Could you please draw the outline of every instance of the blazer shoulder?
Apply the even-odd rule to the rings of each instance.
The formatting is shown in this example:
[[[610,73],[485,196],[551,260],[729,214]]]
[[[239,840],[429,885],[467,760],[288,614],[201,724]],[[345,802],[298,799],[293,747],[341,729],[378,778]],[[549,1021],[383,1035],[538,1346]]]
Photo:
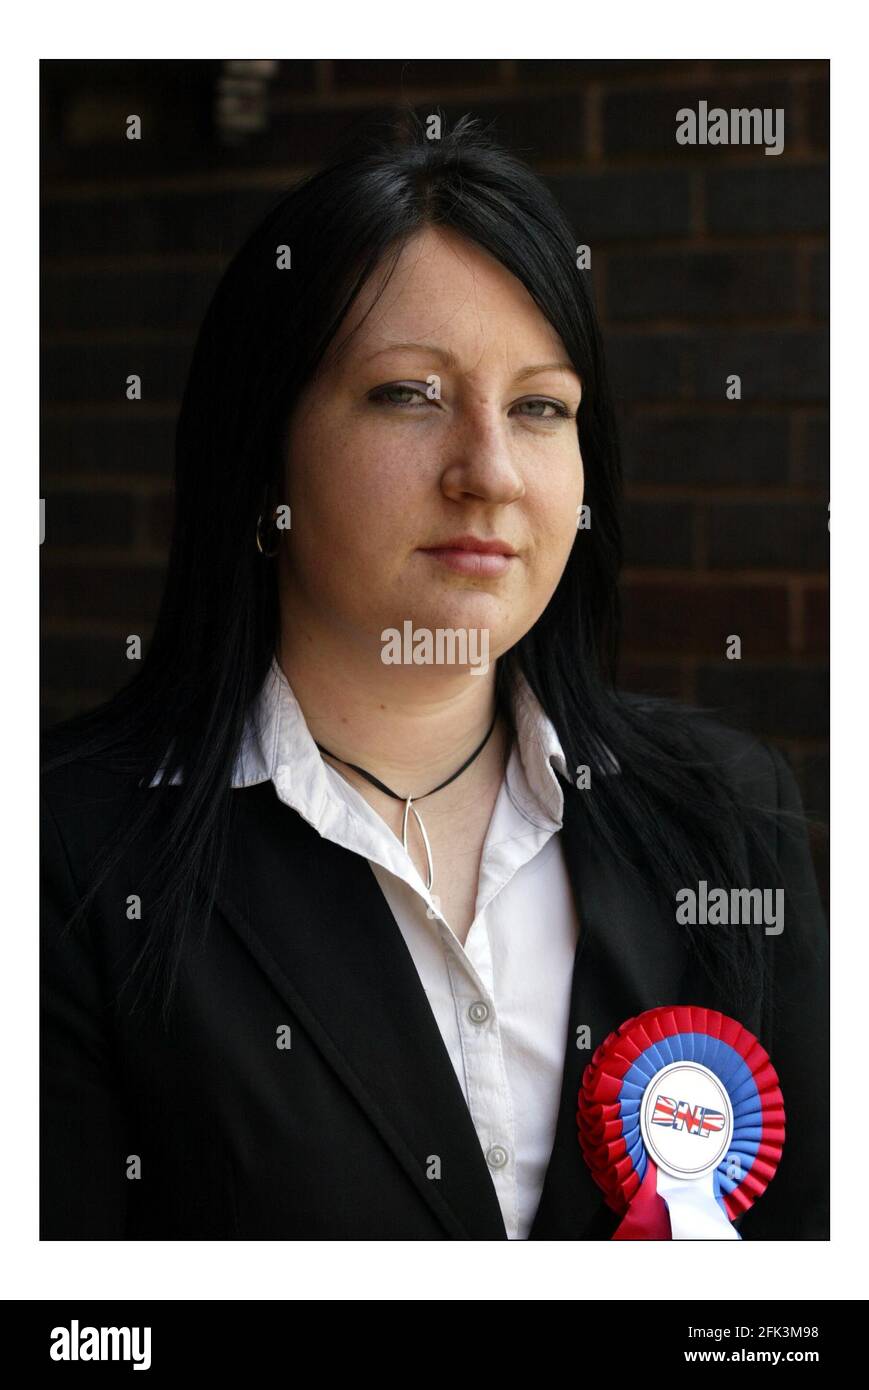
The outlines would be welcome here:
[[[681,757],[699,766],[715,769],[734,788],[741,800],[775,806],[778,800],[781,780],[789,776],[789,767],[780,751],[757,735],[727,724],[709,712],[668,699],[651,700],[629,694],[621,696],[627,703],[670,726],[673,744],[682,746]]]
[[[785,761],[780,751],[759,736],[730,726],[707,714],[698,716],[693,726],[693,735],[698,746],[709,760],[716,765],[743,797],[752,800],[760,799],[764,804],[776,804],[778,797],[778,787]]]
[[[149,789],[140,785],[140,776],[126,769],[70,753],[66,760],[57,762],[46,756],[40,776],[40,813],[43,855],[51,856],[61,848],[70,864],[75,865],[80,859],[86,861],[106,842],[133,808],[136,800],[149,794]]]

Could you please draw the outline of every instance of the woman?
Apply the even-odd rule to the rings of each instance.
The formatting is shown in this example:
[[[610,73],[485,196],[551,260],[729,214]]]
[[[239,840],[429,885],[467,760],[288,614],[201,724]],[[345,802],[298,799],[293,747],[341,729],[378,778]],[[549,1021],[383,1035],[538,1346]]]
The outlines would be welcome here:
[[[175,526],[165,596],[141,675],[105,708],[78,721],[53,743],[45,783],[42,1224],[43,1238],[610,1239],[618,1223],[583,1161],[576,1132],[577,1089],[594,1050],[618,1024],[655,1005],[684,1003],[719,1009],[742,1022],[769,1050],[786,1099],[789,1133],[776,1180],[738,1224],[744,1238],[825,1237],[827,1160],[823,1137],[827,993],[825,932],[793,778],[777,752],[671,704],[624,697],[614,689],[619,541],[616,431],[595,315],[570,228],[540,181],[466,118],[438,142],[422,135],[349,153],[281,200],[228,267],[202,325],[178,422]],[[701,884],[782,889],[787,895],[786,930],[678,922],[675,896]]]

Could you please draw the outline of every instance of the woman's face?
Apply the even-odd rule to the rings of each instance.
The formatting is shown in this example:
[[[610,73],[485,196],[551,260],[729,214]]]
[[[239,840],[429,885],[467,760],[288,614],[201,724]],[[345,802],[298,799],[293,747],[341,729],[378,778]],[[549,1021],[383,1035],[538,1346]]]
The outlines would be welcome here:
[[[282,602],[311,634],[318,629],[380,655],[383,630],[404,628],[486,630],[490,660],[509,649],[533,626],[555,590],[575,538],[584,475],[575,422],[582,388],[560,339],[519,281],[491,256],[450,230],[426,229],[406,245],[383,294],[376,298],[382,275],[373,275],[352,307],[315,379],[304,389],[290,423],[284,497],[291,508],[291,528],[280,551]],[[493,557],[449,548],[451,542],[467,537],[503,542],[510,555]],[[377,299],[374,308],[344,348],[343,341]]]

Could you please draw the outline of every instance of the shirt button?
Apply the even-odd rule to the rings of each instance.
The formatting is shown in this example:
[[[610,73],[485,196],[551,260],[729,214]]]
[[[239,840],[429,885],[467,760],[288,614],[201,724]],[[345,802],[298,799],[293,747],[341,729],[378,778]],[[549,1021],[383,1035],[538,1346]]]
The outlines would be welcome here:
[[[481,1024],[486,1021],[489,1015],[489,1007],[482,1001],[476,1001],[469,1006],[468,1015],[472,1022],[476,1024]]]
[[[487,1161],[492,1168],[499,1169],[504,1167],[508,1161],[508,1155],[505,1149],[499,1145],[494,1145],[489,1148],[486,1154]]]

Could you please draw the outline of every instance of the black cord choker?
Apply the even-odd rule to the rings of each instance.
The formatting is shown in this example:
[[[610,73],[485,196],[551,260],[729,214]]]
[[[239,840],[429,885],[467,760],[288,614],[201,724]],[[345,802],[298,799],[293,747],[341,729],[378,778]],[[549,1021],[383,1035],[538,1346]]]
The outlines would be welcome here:
[[[396,793],[367,771],[355,764],[340,758],[315,741],[316,747],[322,752],[353,769],[370,783],[389,796],[405,803],[402,827],[402,842],[404,849],[408,853],[407,831],[409,815],[412,811],[419,828],[426,849],[428,882],[427,891],[431,892],[434,878],[434,871],[430,844],[422,821],[413,803],[433,794],[456,780],[473,762],[479,755],[487,743],[494,729],[498,714],[497,708],[492,722],[484,738],[477,748],[453,774],[433,789],[419,797],[405,796]]]

